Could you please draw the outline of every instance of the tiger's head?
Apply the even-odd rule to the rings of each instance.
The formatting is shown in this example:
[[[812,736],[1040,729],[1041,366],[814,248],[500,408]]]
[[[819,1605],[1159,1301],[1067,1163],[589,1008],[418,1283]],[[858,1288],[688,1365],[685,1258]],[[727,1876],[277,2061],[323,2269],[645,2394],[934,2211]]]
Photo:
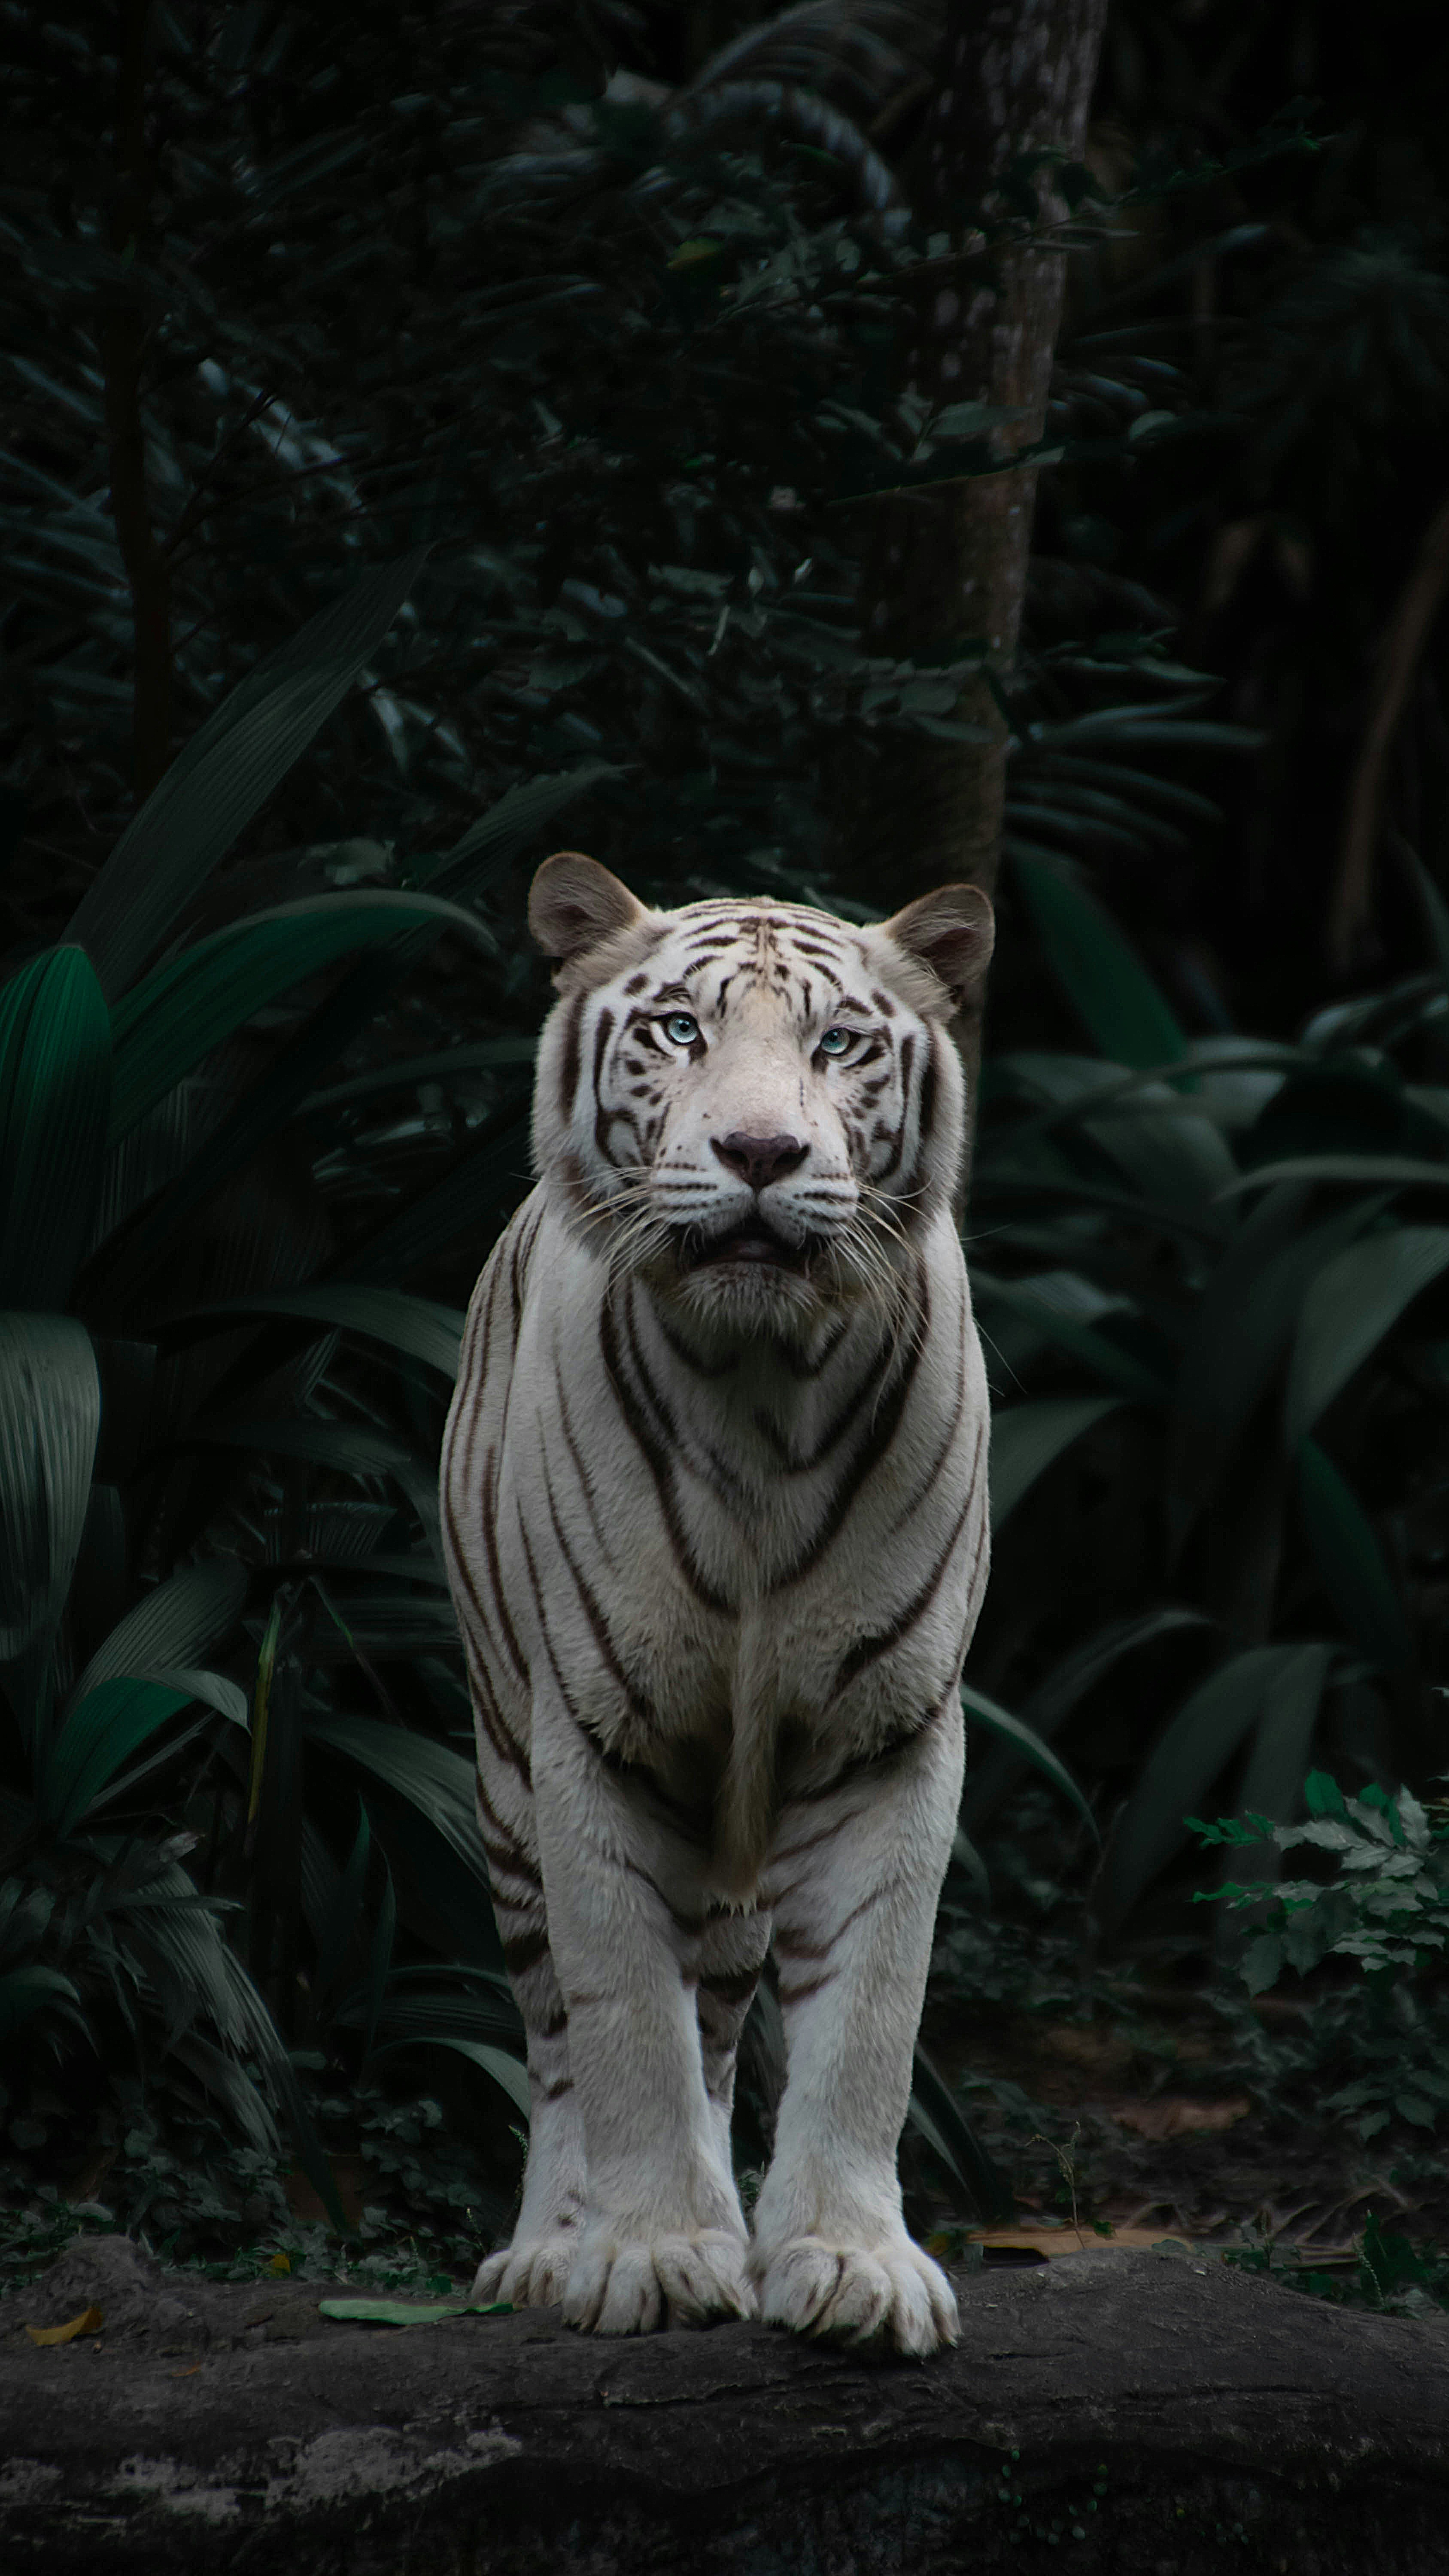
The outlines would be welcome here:
[[[914,1238],[951,1199],[963,1150],[963,1076],[945,1024],[978,994],[993,943],[992,910],[979,888],[955,884],[924,896],[881,925],[861,928],[814,909],[765,899],[707,900],[670,911],[648,910],[606,868],[575,852],[546,859],[533,881],[528,920],[560,992],[539,1047],[533,1129],[535,1165],[557,1181],[614,1272],[633,1272],[702,1320],[768,1330],[865,1296],[891,1306]]]

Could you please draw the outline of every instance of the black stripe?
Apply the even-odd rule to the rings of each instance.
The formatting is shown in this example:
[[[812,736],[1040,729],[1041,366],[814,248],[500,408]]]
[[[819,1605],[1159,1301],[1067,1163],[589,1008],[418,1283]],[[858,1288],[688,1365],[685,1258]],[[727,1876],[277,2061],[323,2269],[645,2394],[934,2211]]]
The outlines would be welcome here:
[[[541,1457],[545,1494],[556,1544],[573,1582],[605,1668],[623,1696],[628,1717],[658,1733],[660,1726],[658,1715],[645,1693],[626,1674],[599,1602],[571,1550],[559,1516],[545,1458]]]
[[[841,1529],[852,1505],[892,1446],[903,1418],[929,1328],[929,1291],[924,1267],[917,1265],[916,1327],[911,1333],[900,1374],[887,1400],[881,1404],[870,1436],[839,1481],[818,1530],[792,1566],[770,1588],[775,1594],[801,1579],[817,1565]]]
[[[731,1605],[706,1581],[695,1562],[683,1528],[674,1481],[673,1461],[668,1448],[661,1444],[627,1380],[614,1321],[612,1299],[606,1295],[600,1309],[600,1345],[602,1361],[623,1421],[651,1471],[665,1528],[679,1571],[702,1606],[718,1612],[727,1612]]]
[[[567,1006],[559,1085],[559,1109],[565,1125],[570,1121],[577,1093],[581,1067],[581,1028],[588,997],[586,993],[580,992],[574,996]]]
[[[901,1118],[895,1132],[893,1148],[889,1159],[882,1172],[873,1176],[877,1187],[899,1167],[904,1148],[906,1127],[909,1115],[910,1093],[915,1051],[915,1039],[909,1034],[902,1039],[900,1054],[900,1068],[903,1104]]]
[[[595,1100],[594,1142],[601,1158],[608,1161],[607,1139],[610,1120],[599,1095],[604,1056],[615,1025],[613,1012],[606,1007],[601,1009],[595,1031],[592,1072],[592,1088]]]
[[[524,1974],[548,1954],[549,1946],[546,1929],[539,1929],[530,1933],[503,1940],[501,1944],[505,1965],[511,1979]]]
[[[759,1965],[729,1973],[701,1974],[697,1980],[699,1992],[727,2005],[738,2006],[752,1998],[758,1985],[761,1970]]]
[[[753,1423],[789,1475],[807,1474],[820,1466],[852,1426],[863,1407],[876,1390],[894,1355],[890,1345],[882,1342],[872,1362],[821,1435],[814,1448],[804,1457],[795,1456],[768,1416],[757,1410],[752,1417]]]
[[[836,1673],[831,1694],[832,1703],[868,1667],[895,1648],[924,1615],[938,1594],[977,1496],[974,1476],[948,1539],[928,1577],[887,1628],[870,1637],[859,1640],[844,1657]]]
[[[563,1371],[561,1367],[556,1372],[556,1389],[558,1398],[560,1421],[569,1455],[577,1477],[594,1539],[607,1563],[611,1560],[611,1553],[599,1523],[591,1477],[576,1438],[569,1414],[565,1392]]]
[[[933,1028],[928,1035],[929,1050],[922,1078],[918,1123],[918,1154],[924,1153],[933,1132],[938,1088],[937,1036]]]
[[[481,1501],[481,1523],[487,1567],[493,1593],[499,1627],[507,1654],[519,1679],[526,1684],[529,1680],[528,1668],[510,1618],[501,1576],[495,1520],[496,1504],[494,1485],[495,1454],[491,1445],[484,1456]]]

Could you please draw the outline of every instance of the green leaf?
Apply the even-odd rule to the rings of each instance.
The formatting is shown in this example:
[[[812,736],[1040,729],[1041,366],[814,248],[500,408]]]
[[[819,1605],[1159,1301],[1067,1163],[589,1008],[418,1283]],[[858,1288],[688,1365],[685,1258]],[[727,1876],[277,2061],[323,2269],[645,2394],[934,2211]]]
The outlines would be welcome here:
[[[360,1332],[420,1360],[456,1380],[464,1318],[462,1311],[400,1290],[340,1281],[284,1290],[262,1292],[187,1311],[167,1319],[166,1333],[190,1339],[192,1329],[214,1324],[218,1330],[239,1316],[276,1316],[314,1321],[321,1327]]]
[[[446,853],[410,871],[416,884],[435,885],[454,896],[475,895],[486,888],[564,808],[599,782],[626,774],[618,764],[591,760],[568,772],[543,776],[512,786]]]
[[[361,1477],[388,1474],[395,1478],[434,1541],[439,1517],[435,1474],[409,1445],[383,1430],[364,1425],[307,1418],[250,1419],[226,1424],[199,1423],[187,1434],[187,1445],[232,1447],[306,1459]]]
[[[477,1263],[480,1271],[502,1222],[532,1185],[528,1118],[518,1117],[481,1141],[444,1175],[391,1216],[378,1232],[347,1256],[337,1275],[365,1281],[416,1268],[439,1252],[452,1249],[465,1234],[475,1234]]]
[[[378,1720],[359,1716],[313,1716],[306,1727],[309,1746],[326,1748],[353,1760],[416,1808],[465,1863],[470,1873],[486,1887],[486,1870],[477,1819],[474,1762],[433,1739]]]
[[[427,922],[461,931],[477,945],[492,939],[472,913],[433,896],[383,890],[309,898],[229,925],[154,969],[117,1004],[113,1017],[115,1064],[108,1142],[117,1142],[206,1055],[276,996],[359,947],[394,940],[399,932]]]
[[[17,1657],[53,1628],[64,1606],[85,1523],[101,1412],[100,1383],[93,1346],[83,1324],[63,1316],[0,1313],[0,1662]]]
[[[1297,1445],[1298,1495],[1303,1523],[1325,1592],[1361,1651],[1375,1666],[1392,1671],[1406,1670],[1413,1661],[1413,1646],[1403,1606],[1371,1524],[1346,1479],[1324,1451],[1312,1438],[1303,1438]]]
[[[145,1595],[102,1641],[71,1692],[67,1705],[72,1708],[102,1681],[115,1677],[160,1679],[226,1640],[236,1625],[247,1591],[247,1569],[237,1558],[228,1555],[183,1568]],[[243,1723],[246,1701],[234,1684],[226,1687],[240,1699]],[[215,1676],[187,1674],[189,1679],[216,1680]]]
[[[1105,1876],[1104,1918],[1113,1926],[1120,1923],[1147,1885],[1187,1840],[1186,1817],[1203,1806],[1206,1792],[1257,1721],[1269,1683],[1299,1649],[1264,1646],[1237,1652],[1194,1692],[1173,1717],[1146,1762],[1111,1839]]]
[[[432,2324],[463,2315],[500,2316],[514,2313],[510,2303],[478,2303],[468,2299],[421,2301],[353,2296],[322,2298],[318,2303],[318,2315],[325,2319],[350,2324],[379,2324],[398,2327]]]
[[[89,1236],[101,1178],[111,1082],[111,1028],[104,996],[85,950],[74,946],[57,948],[32,961],[0,991],[0,1307],[57,1310],[65,1307]]]
[[[1011,2215],[1015,2203],[1010,2185],[964,2115],[950,2088],[919,2044],[914,2053],[912,2089],[907,2120],[927,2142],[964,2193],[969,2206],[988,2224]]]
[[[1299,1646],[1267,1684],[1258,1725],[1237,1795],[1240,1812],[1287,1825],[1297,1820],[1325,1688],[1336,1650],[1330,1643],[1314,1642]],[[1242,1880],[1273,1882],[1281,1875],[1282,1855],[1277,1845],[1265,1839],[1240,1853],[1236,1866]]]
[[[0,1974],[0,2044],[9,2039],[21,2026],[48,2007],[79,2026],[85,2032],[88,2028],[78,1991],[70,1979],[56,1969],[40,1964],[28,1964]]]
[[[374,2061],[403,2049],[426,2045],[445,2048],[479,2067],[502,2089],[526,2123],[530,2119],[531,2099],[527,2069],[519,2060],[497,2047],[442,2031],[430,2031],[390,2042],[374,2051]]]
[[[1399,1155],[1344,1154],[1299,1157],[1256,1167],[1218,1193],[1219,1199],[1231,1199],[1251,1190],[1290,1183],[1322,1184],[1351,1182],[1391,1191],[1406,1187],[1449,1188],[1449,1162],[1437,1163]]]
[[[72,1709],[39,1765],[35,1800],[40,1823],[58,1840],[64,1840],[82,1820],[92,1802],[142,1743],[188,1703],[188,1693],[155,1682],[116,1677],[100,1683]]]
[[[1047,959],[1101,1053],[1120,1064],[1143,1068],[1181,1061],[1188,1053],[1186,1038],[1150,976],[1113,922],[1092,897],[1044,861],[1019,855],[1013,861],[1015,877],[1026,897]]]
[[[1290,1369],[1286,1403],[1286,1435],[1290,1448],[1296,1445],[1421,1292],[1449,1267],[1449,1228],[1400,1226],[1353,1244],[1320,1269],[1305,1294]]]
[[[72,917],[67,936],[88,951],[108,997],[122,993],[336,706],[379,644],[426,561],[427,547],[367,575],[261,664],[224,702],[176,759],[134,819]]]
[[[961,1687],[961,1699],[967,1716],[1022,1754],[1076,1809],[1095,1838],[1100,1841],[1096,1820],[1084,1795],[1064,1765],[1036,1731],[964,1682]]]
[[[1052,1462],[1097,1422],[1120,1407],[1121,1397],[1095,1397],[1037,1400],[995,1411],[991,1425],[990,1468],[991,1523],[993,1531],[999,1529],[1014,1507]]]
[[[1127,1655],[1163,1636],[1209,1625],[1203,1614],[1182,1608],[1166,1607],[1110,1621],[1078,1648],[1066,1654],[1034,1689],[1022,1717],[1045,1742],[1050,1740],[1093,1687]],[[962,1809],[963,1819],[976,1831],[997,1811],[1021,1774],[1022,1759],[1002,1742],[968,1778]]]
[[[1065,1312],[1028,1283],[1003,1280],[979,1271],[972,1280],[976,1304],[1003,1306],[1119,1390],[1119,1396],[1162,1403],[1167,1396],[1165,1380],[1103,1332]]]

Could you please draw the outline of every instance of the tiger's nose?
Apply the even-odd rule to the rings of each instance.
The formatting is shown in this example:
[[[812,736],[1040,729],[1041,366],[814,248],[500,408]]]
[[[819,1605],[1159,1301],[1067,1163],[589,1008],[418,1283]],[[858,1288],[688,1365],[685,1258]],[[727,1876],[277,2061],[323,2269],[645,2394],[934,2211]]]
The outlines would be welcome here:
[[[722,1139],[711,1139],[713,1150],[722,1163],[745,1179],[754,1190],[759,1191],[785,1177],[802,1163],[809,1149],[807,1144],[788,1134],[757,1136],[734,1130]]]

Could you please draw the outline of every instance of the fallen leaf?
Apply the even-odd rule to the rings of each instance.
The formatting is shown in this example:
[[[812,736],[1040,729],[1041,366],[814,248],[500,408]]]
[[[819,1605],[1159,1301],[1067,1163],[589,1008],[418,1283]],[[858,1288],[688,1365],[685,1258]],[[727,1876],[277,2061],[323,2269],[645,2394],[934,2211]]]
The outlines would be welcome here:
[[[187,2376],[196,2375],[204,2366],[199,2362],[188,2367],[171,2373],[170,2377],[174,2380],[178,2380]]]
[[[66,2344],[80,2337],[98,2333],[103,2327],[104,2311],[94,2304],[66,2323],[56,2326],[43,2328],[28,2324],[25,2329],[35,2346],[46,2347]]]
[[[290,2258],[286,2253],[278,2251],[270,2259],[267,2269],[270,2274],[276,2276],[290,2274],[292,2268]]]
[[[1118,2124],[1154,2142],[1190,2133],[1226,2130],[1247,2116],[1252,2107],[1249,2098],[1242,2095],[1214,2101],[1189,2096],[1169,2095],[1147,2102],[1122,2106],[1111,2113]]]
[[[985,2252],[1022,2253],[1046,2260],[1088,2252],[1101,2253],[1149,2249],[1164,2245],[1189,2251],[1188,2240],[1162,2230],[1127,2226],[1104,2236],[1091,2229],[1069,2228],[997,2228],[971,2231],[966,2241],[981,2246]]]
[[[418,2302],[382,2298],[340,2297],[319,2300],[318,2313],[324,2318],[341,2322],[411,2326],[434,2323],[459,2315],[505,2315],[513,2313],[510,2303],[477,2304],[465,2299]]]

